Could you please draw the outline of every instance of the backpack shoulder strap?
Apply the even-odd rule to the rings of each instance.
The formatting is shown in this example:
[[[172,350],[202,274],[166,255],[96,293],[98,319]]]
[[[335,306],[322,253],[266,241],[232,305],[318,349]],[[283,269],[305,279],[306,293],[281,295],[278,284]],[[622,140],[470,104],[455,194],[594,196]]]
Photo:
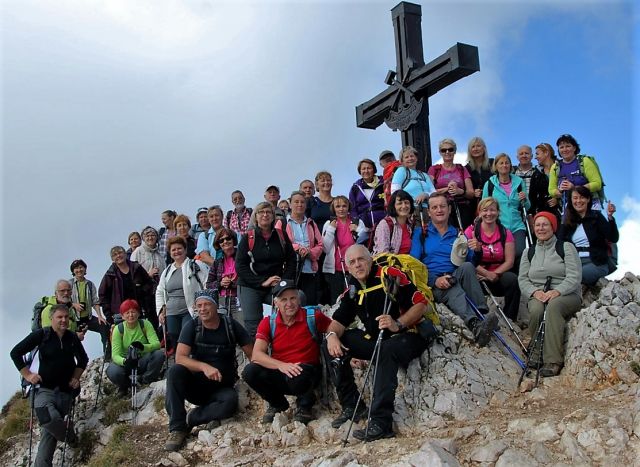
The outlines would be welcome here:
[[[273,341],[275,336],[276,326],[276,322],[277,312],[276,310],[272,310],[272,312],[269,318],[270,328],[270,338],[273,343]]]
[[[506,243],[506,236],[507,238],[506,228],[499,222],[497,222],[497,223],[499,230],[500,238],[500,242],[504,251]]]
[[[404,166],[405,172],[405,178],[402,184],[401,185],[401,189],[403,189],[407,186],[411,179],[411,175],[410,170],[405,167]]]
[[[314,306],[305,306],[306,313],[306,317],[307,325],[312,336],[314,340],[319,341],[318,331],[316,325],[315,312],[317,308]]]
[[[564,245],[564,241],[556,241],[556,246],[555,246],[557,254],[560,256],[563,261],[564,261],[565,255]]]
[[[120,322],[117,327],[118,327],[118,330],[121,336],[124,334],[124,323],[122,322]]]
[[[251,228],[253,229],[251,229],[247,231],[248,245],[248,251],[250,252],[252,251],[255,244],[255,229]]]
[[[490,180],[488,180],[488,196],[491,197],[492,197],[494,190],[495,186],[493,182]]]
[[[529,248],[527,254],[528,261],[531,262],[533,257],[535,254],[535,241]]]
[[[222,315],[223,319],[227,336],[228,339],[231,346],[231,347],[235,347],[236,343],[235,332],[233,328],[233,324],[229,315],[228,312]]]

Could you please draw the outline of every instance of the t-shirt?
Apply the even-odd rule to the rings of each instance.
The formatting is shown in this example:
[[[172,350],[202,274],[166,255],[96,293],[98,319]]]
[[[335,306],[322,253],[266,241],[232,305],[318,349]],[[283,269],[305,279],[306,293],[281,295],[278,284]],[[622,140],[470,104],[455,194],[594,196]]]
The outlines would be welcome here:
[[[480,230],[480,238],[482,246],[482,257],[480,264],[488,270],[492,271],[498,268],[505,260],[505,253],[500,238],[500,230],[497,225],[493,234],[488,236],[481,227]],[[505,245],[508,243],[514,243],[514,238],[510,230],[506,229],[506,234]],[[474,226],[473,224],[464,231],[466,237],[470,239],[473,237],[474,231]],[[478,255],[480,254],[475,252],[473,253]]]
[[[320,353],[319,345],[314,339],[308,326],[305,309],[299,308],[292,325],[288,326],[283,323],[280,313],[277,313],[275,324],[275,332],[272,341],[271,334],[270,317],[265,317],[259,324],[255,337],[271,344],[271,358],[287,363],[306,363],[316,365],[320,363]],[[326,332],[332,320],[320,311],[315,311],[316,328],[318,333]]]
[[[308,199],[305,213],[306,217],[313,219],[317,226],[323,226],[330,218],[332,214],[330,208],[332,201],[326,202],[315,196]]]
[[[576,229],[573,235],[571,240],[575,247],[581,249],[590,247],[590,243],[586,234],[583,224],[579,224]],[[590,257],[590,252],[586,250],[578,251],[579,257]]]
[[[566,179],[570,182],[577,186],[581,186],[588,183],[588,179],[581,174],[580,169],[580,164],[577,156],[573,161],[567,163],[562,160],[557,163],[559,167],[558,176],[558,188],[564,179]]]
[[[177,342],[191,347],[191,358],[206,363],[218,369],[222,376],[222,384],[226,386],[232,386],[237,379],[235,348],[230,345],[224,318],[220,316],[219,326],[215,329],[209,329],[201,325],[202,335],[196,340],[196,324],[198,319],[191,320],[184,325]],[[250,344],[252,340],[247,331],[235,320],[231,318],[236,344],[241,347]]]
[[[443,166],[431,166],[428,171],[428,175],[434,178],[434,185],[436,189],[446,188],[450,182],[453,181],[457,183],[458,187],[464,189],[465,187],[465,180],[471,177],[466,168],[456,164],[452,169],[448,169]]]
[[[410,194],[415,201],[415,198],[423,193],[432,194],[435,190],[435,189],[431,180],[424,172],[413,169],[407,169],[404,167],[399,167],[395,173],[392,180],[392,192],[402,189]],[[407,170],[409,170],[409,176],[407,181]],[[422,204],[426,208],[426,202]]]
[[[178,315],[189,312],[184,293],[182,268],[176,268],[167,281],[165,287],[167,296],[166,311],[167,315]]]
[[[399,250],[398,254],[409,254],[411,247],[412,242],[411,235],[408,228],[407,224],[399,224],[401,228],[402,236]]]

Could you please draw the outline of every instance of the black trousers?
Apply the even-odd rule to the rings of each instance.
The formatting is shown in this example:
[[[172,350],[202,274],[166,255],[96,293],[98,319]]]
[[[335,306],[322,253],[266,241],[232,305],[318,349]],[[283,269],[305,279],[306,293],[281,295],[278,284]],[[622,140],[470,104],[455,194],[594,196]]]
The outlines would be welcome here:
[[[204,424],[215,419],[219,420],[231,417],[237,409],[238,401],[238,395],[234,388],[208,379],[202,372],[194,373],[182,365],[176,364],[169,369],[167,376],[165,405],[169,418],[169,431],[187,431],[185,403],[185,399],[198,407],[194,410],[194,417],[190,417],[191,422],[197,424]]]
[[[426,340],[416,333],[403,332],[381,341],[379,362],[375,376],[373,396],[371,411],[371,418],[379,425],[390,430],[392,425],[392,416],[394,408],[395,391],[397,387],[397,373],[400,366],[406,367],[413,358],[419,357],[426,348],[428,344]],[[347,329],[340,339],[343,345],[349,349],[348,353],[335,373],[330,372],[340,403],[342,407],[355,407],[359,396],[350,362],[351,358],[370,360],[377,340],[361,329]],[[322,347],[328,359],[333,359],[328,353],[325,340]]]
[[[293,378],[289,377],[278,370],[272,369],[268,369],[255,363],[250,363],[243,370],[242,377],[252,389],[271,405],[279,408],[287,405],[287,401],[284,395],[297,395],[296,403],[298,407],[311,409],[315,402],[314,388],[320,376],[320,367],[309,364],[301,364],[303,371],[301,374]]]

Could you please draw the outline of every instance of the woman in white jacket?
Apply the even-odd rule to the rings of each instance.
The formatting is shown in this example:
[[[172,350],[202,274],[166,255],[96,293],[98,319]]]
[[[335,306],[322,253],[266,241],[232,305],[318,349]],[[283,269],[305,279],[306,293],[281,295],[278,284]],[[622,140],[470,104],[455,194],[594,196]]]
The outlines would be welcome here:
[[[198,291],[203,289],[208,275],[208,268],[206,264],[198,260],[192,260],[187,257],[187,246],[184,237],[177,236],[171,238],[167,243],[167,247],[174,262],[162,271],[156,293],[156,309],[161,310],[159,314],[160,321],[166,328],[171,343],[175,346],[183,326],[192,319],[194,311],[194,294]]]
[[[133,252],[131,256],[131,260],[139,263],[147,272],[157,284],[159,279],[160,273],[166,266],[165,258],[159,253],[158,246],[158,233],[155,228],[148,226],[143,229],[142,234],[143,243],[137,248]]]

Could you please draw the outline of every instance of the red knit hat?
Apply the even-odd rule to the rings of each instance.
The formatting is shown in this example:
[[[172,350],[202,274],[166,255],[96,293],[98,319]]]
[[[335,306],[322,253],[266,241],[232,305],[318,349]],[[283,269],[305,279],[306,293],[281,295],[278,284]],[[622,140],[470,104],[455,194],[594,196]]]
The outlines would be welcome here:
[[[542,217],[548,219],[551,225],[553,233],[557,233],[556,232],[558,228],[558,221],[555,215],[549,212],[543,211],[541,211],[534,216],[534,223],[537,218]]]

